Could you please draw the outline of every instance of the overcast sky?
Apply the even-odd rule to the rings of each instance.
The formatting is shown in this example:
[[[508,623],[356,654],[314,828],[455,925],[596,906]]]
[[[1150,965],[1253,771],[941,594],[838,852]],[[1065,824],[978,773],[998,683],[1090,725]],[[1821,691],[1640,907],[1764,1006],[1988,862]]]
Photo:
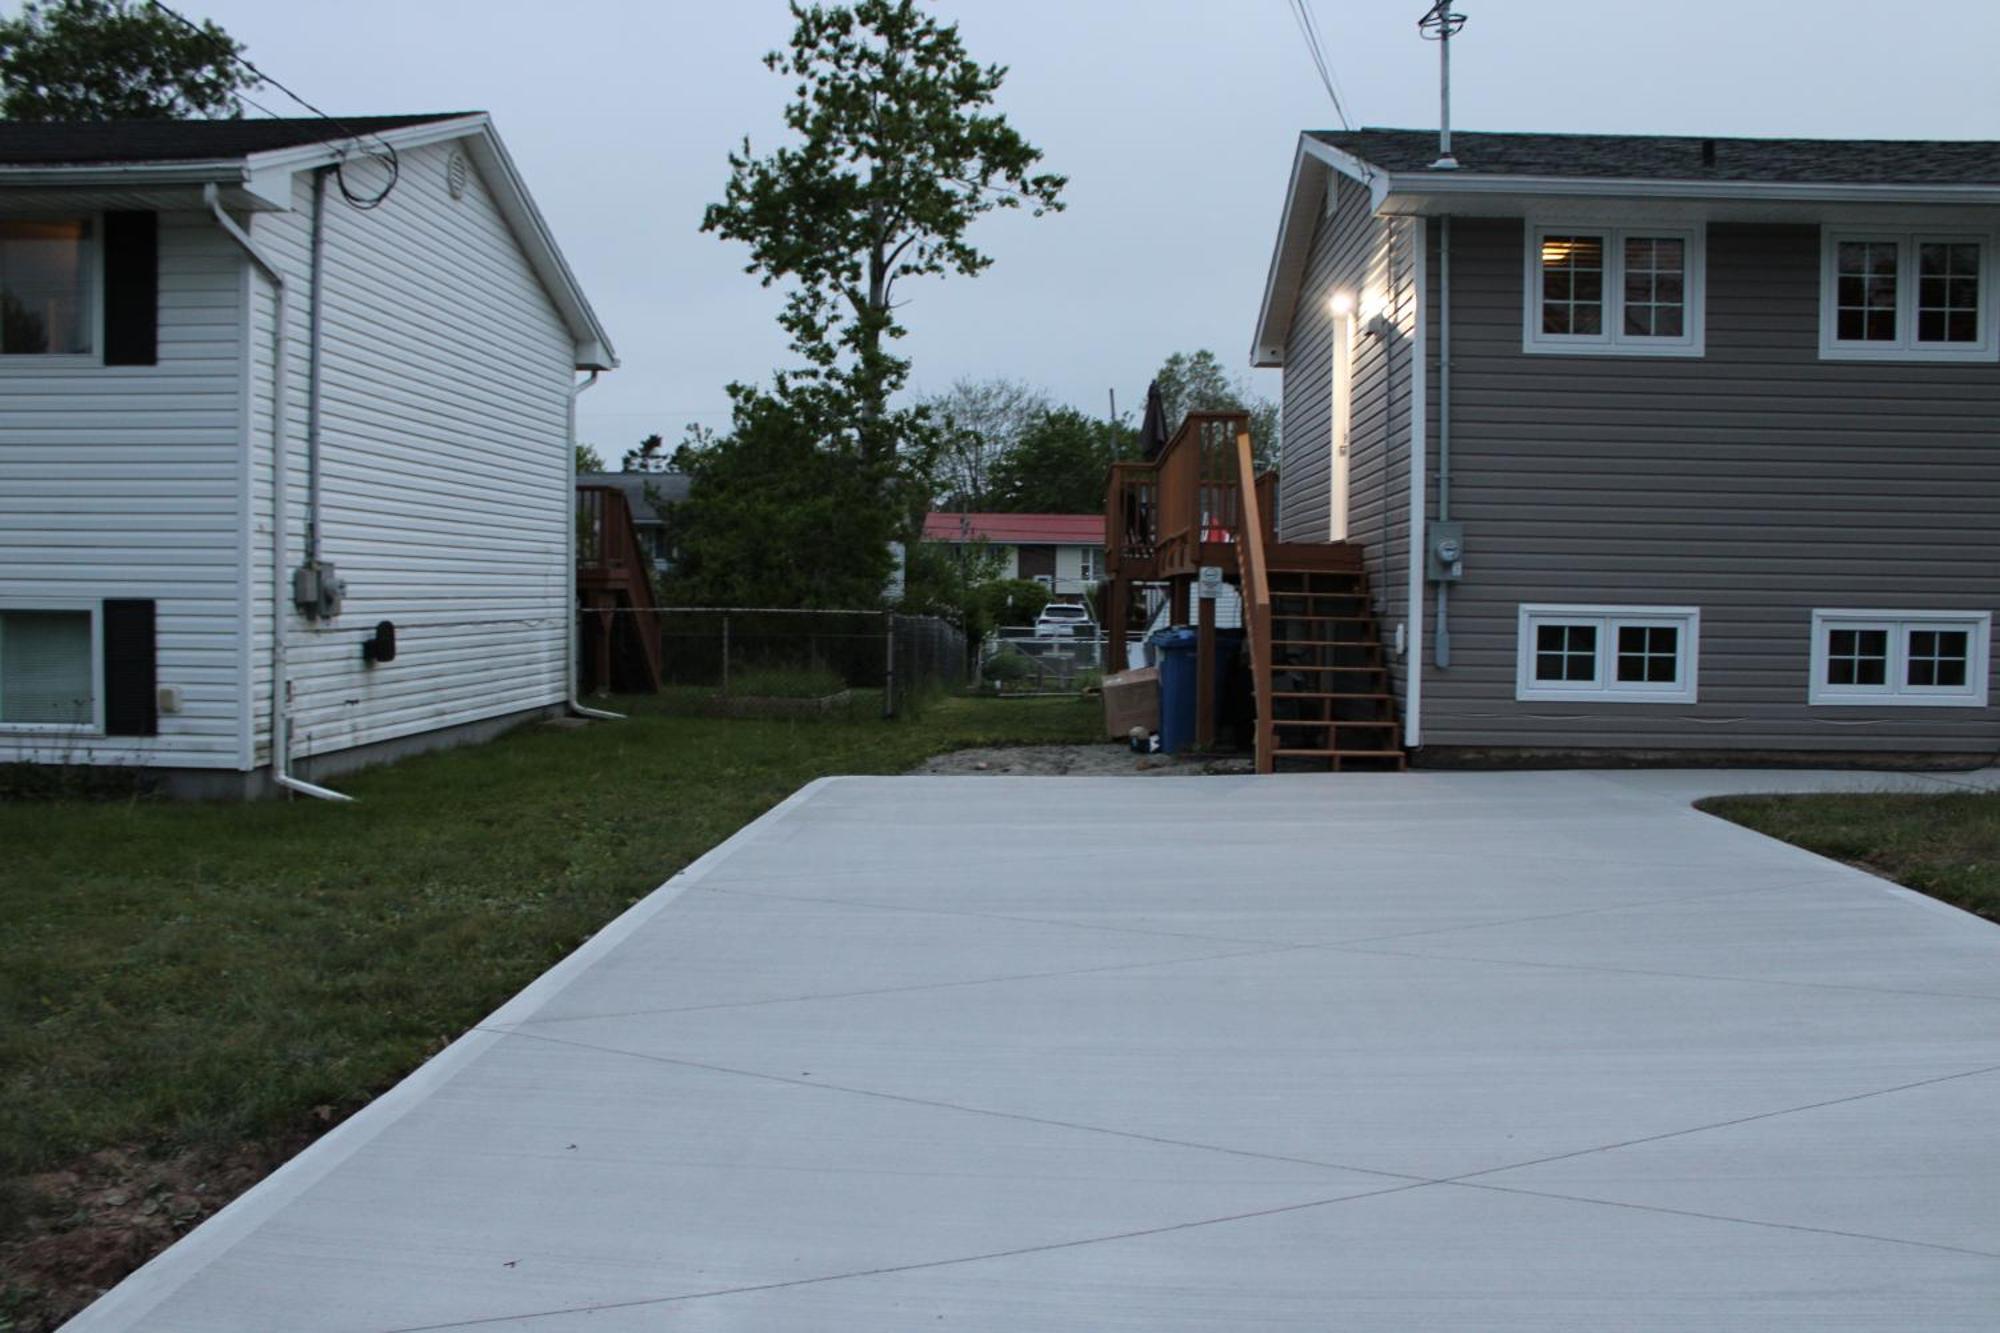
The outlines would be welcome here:
[[[776,143],[788,85],[758,62],[791,31],[783,0],[476,0],[187,0],[187,12],[216,19],[272,74],[335,114],[489,110],[617,347],[623,366],[580,401],[580,435],[612,459],[649,431],[677,440],[688,422],[726,423],[726,382],[762,379],[785,359],[775,296],[742,271],[743,250],[697,231],[703,207],[720,196],[728,152],[746,133],[760,150]],[[1094,413],[1115,387],[1121,410],[1137,405],[1149,375],[1170,352],[1207,346],[1274,397],[1276,372],[1248,372],[1246,354],[1298,131],[1337,125],[1285,0],[939,0],[976,59],[1010,67],[999,107],[1069,183],[1067,212],[1039,219],[989,214],[973,235],[997,263],[982,277],[911,285],[904,316],[917,391],[941,390],[957,377],[1019,378]],[[1891,11],[1876,0],[1461,0],[1470,23],[1454,46],[1455,124],[1463,129],[2000,139],[2000,4],[1924,0]],[[1353,123],[1431,128],[1437,121],[1436,51],[1414,28],[1428,0],[1317,0],[1315,11]],[[273,93],[258,100],[297,115]]]

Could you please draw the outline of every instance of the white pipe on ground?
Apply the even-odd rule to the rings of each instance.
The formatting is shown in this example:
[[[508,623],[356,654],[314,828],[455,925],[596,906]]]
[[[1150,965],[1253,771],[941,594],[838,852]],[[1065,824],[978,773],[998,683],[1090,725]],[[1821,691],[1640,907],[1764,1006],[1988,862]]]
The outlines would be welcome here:
[[[239,246],[272,285],[274,296],[273,363],[273,516],[272,539],[273,619],[271,732],[271,764],[273,780],[283,788],[328,801],[353,802],[353,797],[294,777],[289,772],[290,750],[287,659],[290,609],[287,602],[288,453],[286,447],[288,404],[287,382],[288,316],[286,283],[280,271],[221,206],[219,187],[212,182],[203,187],[203,199],[221,229]]]

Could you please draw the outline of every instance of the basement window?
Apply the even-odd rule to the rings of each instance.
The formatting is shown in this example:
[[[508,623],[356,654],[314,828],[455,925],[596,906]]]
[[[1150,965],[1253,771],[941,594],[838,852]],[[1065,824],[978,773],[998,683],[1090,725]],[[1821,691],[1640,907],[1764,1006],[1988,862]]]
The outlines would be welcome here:
[[[1546,225],[1529,227],[1524,290],[1524,351],[1544,353],[1700,356],[1703,350],[1703,310],[1705,303],[1705,233],[1699,229]]]
[[[1812,682],[1808,701],[1815,705],[1986,706],[1991,613],[1827,610],[1813,612]]]
[[[1516,699],[1648,703],[1695,703],[1700,610],[1693,608],[1524,604],[1519,608]]]
[[[1821,352],[1822,359],[1948,361],[1991,361],[2000,359],[2000,339],[1991,294],[1990,236],[1976,233],[1859,232],[1827,229],[1822,235]]]
[[[97,677],[97,626],[94,612],[86,609],[0,609],[0,728],[95,729],[99,724]]]

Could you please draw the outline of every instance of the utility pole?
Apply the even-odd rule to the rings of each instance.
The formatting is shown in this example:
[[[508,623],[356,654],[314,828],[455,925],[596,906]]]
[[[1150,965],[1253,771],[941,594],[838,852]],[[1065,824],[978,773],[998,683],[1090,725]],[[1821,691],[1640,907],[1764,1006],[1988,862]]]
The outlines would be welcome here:
[[[1451,37],[1463,27],[1466,20],[1464,15],[1452,12],[1450,0],[1438,0],[1419,21],[1420,32],[1425,38],[1437,41],[1440,47],[1440,156],[1430,167],[1434,170],[1454,170],[1459,166],[1452,153],[1451,138],[1450,66],[1449,51]]]

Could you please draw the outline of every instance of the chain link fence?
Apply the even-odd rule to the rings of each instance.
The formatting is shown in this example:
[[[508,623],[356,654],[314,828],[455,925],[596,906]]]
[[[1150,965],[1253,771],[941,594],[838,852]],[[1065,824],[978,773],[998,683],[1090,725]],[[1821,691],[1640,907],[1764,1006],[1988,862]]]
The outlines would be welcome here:
[[[883,717],[905,716],[927,696],[962,689],[968,681],[968,661],[963,632],[942,618],[877,611],[803,610],[765,608],[660,608],[649,612],[659,627],[661,684],[667,689],[698,690],[722,700],[762,699],[823,700],[848,691],[880,691]]]

